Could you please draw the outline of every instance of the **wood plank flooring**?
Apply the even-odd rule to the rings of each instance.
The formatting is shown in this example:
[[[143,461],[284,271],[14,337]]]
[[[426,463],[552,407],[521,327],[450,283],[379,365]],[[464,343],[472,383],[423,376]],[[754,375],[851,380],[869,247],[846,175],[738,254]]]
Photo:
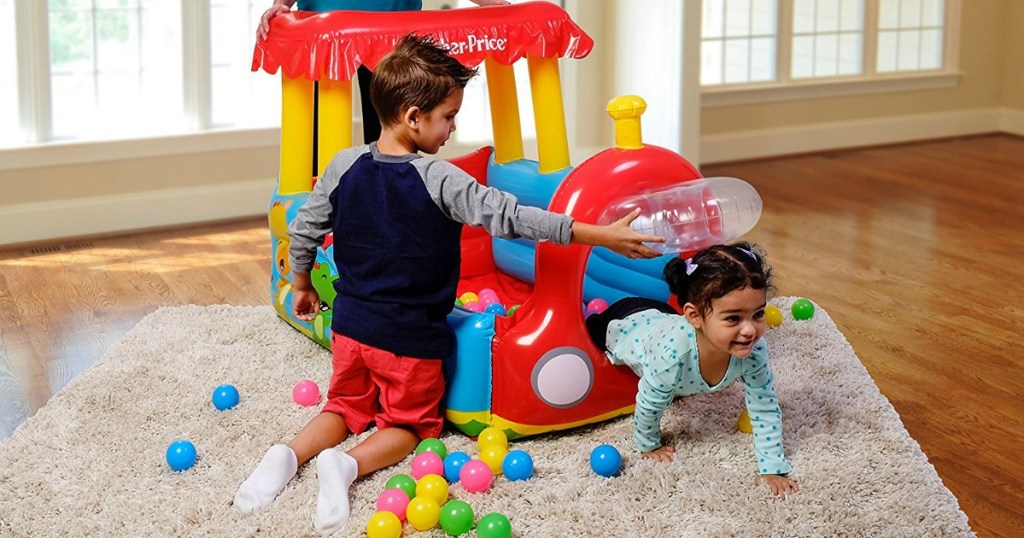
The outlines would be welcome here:
[[[1024,449],[1021,444],[1024,415],[1024,362],[1016,356],[1024,330],[1024,139],[1003,134],[706,166],[705,176],[736,176],[756,186],[766,206],[759,224],[748,237],[764,246],[776,270],[778,294],[807,296],[829,312],[961,505],[979,536],[1024,536]],[[0,439],[77,374],[87,368],[140,319],[160,306],[191,304],[257,305],[269,302],[269,239],[264,218],[202,226],[0,249]]]

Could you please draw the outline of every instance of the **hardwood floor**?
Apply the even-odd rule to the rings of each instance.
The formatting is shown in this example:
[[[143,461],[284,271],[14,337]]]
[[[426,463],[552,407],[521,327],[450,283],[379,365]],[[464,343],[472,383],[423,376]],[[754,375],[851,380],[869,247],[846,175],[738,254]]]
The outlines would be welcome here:
[[[979,536],[1024,536],[1024,450],[1020,445],[1024,414],[1024,365],[1013,347],[1024,334],[1024,138],[993,135],[703,167],[705,176],[736,176],[754,184],[764,201],[764,214],[749,238],[763,245],[776,270],[778,294],[805,296],[827,309],[959,502]],[[160,306],[191,304],[255,305],[268,303],[269,239],[264,218],[195,227],[0,250],[0,439],[42,405],[73,376],[87,368],[140,319]]]

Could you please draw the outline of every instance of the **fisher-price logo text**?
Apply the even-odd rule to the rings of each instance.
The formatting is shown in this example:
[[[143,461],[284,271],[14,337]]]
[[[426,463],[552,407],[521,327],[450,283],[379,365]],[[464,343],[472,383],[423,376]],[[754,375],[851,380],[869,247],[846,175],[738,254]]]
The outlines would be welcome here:
[[[481,37],[474,35],[468,35],[464,41],[450,42],[442,39],[440,45],[448,49],[449,53],[454,55],[490,51],[502,51],[506,49],[508,41],[507,38],[491,38],[485,35]]]

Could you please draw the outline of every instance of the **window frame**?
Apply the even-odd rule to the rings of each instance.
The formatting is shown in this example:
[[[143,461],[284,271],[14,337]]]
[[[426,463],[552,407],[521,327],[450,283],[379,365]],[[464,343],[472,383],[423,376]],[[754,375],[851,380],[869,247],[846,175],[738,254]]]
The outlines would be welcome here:
[[[14,0],[16,31],[19,123],[27,137],[23,144],[0,147],[0,170],[11,170],[137,158],[145,158],[274,146],[279,144],[280,126],[256,127],[219,127],[212,124],[211,51],[211,20],[209,0],[183,0],[181,6],[182,58],[183,108],[186,118],[186,129],[156,135],[119,138],[83,138],[55,140],[52,134],[50,72],[49,18],[48,2],[40,0]]]
[[[791,78],[793,0],[778,0],[776,51],[776,80],[769,82],[741,83],[701,86],[701,107],[708,108],[796,100],[955,87],[962,77],[959,65],[960,17],[963,0],[944,0],[943,67],[939,69],[876,73],[878,29],[878,0],[865,0],[864,46],[863,51],[864,72],[856,75],[825,77]]]

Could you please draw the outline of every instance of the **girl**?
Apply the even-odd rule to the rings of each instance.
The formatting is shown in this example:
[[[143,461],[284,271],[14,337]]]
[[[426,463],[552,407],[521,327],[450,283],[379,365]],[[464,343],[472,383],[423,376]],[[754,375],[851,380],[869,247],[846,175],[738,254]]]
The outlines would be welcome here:
[[[682,307],[682,316],[667,303],[635,297],[622,299],[600,314],[591,315],[586,322],[592,338],[614,364],[629,366],[640,378],[634,416],[634,442],[645,458],[671,462],[675,451],[672,445],[662,445],[660,423],[663,413],[675,397],[720,391],[737,379],[743,382],[747,410],[753,427],[753,443],[758,462],[758,476],[754,483],[765,483],[774,495],[783,496],[800,490],[797,482],[787,477],[792,468],[785,458],[782,445],[781,412],[773,386],[773,377],[767,361],[767,349],[764,341],[766,296],[771,284],[771,271],[760,252],[748,243],[711,246],[686,260],[674,258],[665,266],[664,275],[672,294],[676,295]]]

